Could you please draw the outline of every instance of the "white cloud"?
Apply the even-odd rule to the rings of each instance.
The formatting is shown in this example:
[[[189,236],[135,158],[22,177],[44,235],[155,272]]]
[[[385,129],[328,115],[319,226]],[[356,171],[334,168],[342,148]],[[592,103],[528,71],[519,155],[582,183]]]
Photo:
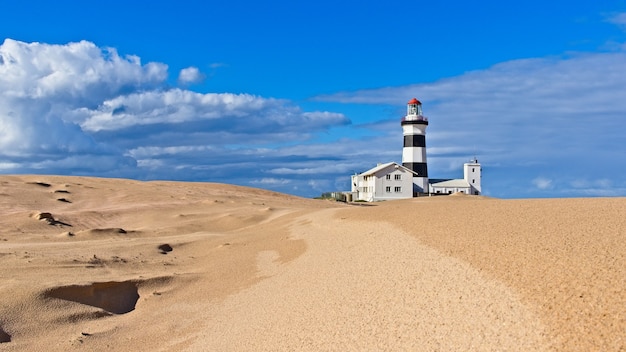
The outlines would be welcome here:
[[[334,184],[332,180],[326,179],[312,179],[307,182],[307,186],[321,194],[322,193],[329,190],[333,190]]]
[[[607,22],[620,26],[622,29],[626,30],[626,13],[618,13],[612,15],[607,18]]]
[[[273,174],[288,175],[298,174],[301,175],[310,174],[308,175],[316,174],[320,172],[320,170],[311,168],[299,168],[301,169],[294,168],[290,168],[280,167],[282,168],[277,168],[267,171]]]
[[[74,109],[95,107],[105,100],[133,90],[153,89],[162,84],[167,76],[167,66],[159,63],[149,63],[143,66],[137,56],[120,57],[113,48],[100,49],[92,43],[84,41],[62,45],[54,45],[38,43],[24,43],[6,38],[0,49],[0,89],[3,93],[0,97],[0,147],[3,151],[3,155],[15,157],[26,157],[39,154],[42,159],[58,153],[117,153],[113,147],[98,144],[78,126]]]
[[[290,183],[290,180],[286,179],[268,178],[263,178],[259,180],[252,180],[250,183],[254,185],[259,185],[263,186],[270,185],[285,185]]]
[[[202,82],[205,78],[205,75],[201,73],[197,67],[191,67],[185,68],[180,71],[178,79],[179,84],[186,85],[198,83]]]
[[[532,184],[536,187],[542,190],[548,189],[552,187],[553,183],[554,182],[550,179],[542,177],[539,177],[532,180]]]
[[[583,179],[574,179],[569,183],[572,188],[579,189],[608,189],[613,188],[613,181],[605,178],[593,180]]]
[[[622,181],[617,181],[605,178],[595,179],[577,178],[569,181],[569,187],[562,190],[562,193],[569,196],[623,196],[626,192],[626,182]]]
[[[195,153],[204,153],[215,152],[217,151],[215,147],[204,145],[186,146],[182,146],[162,147],[155,146],[145,147],[140,147],[133,149],[129,150],[128,154],[133,157],[139,159],[139,158],[152,157],[166,155],[175,155]]]
[[[142,65],[139,58],[135,56],[120,57],[115,49],[111,48],[102,49],[87,41],[62,45],[54,45],[42,43],[27,43],[6,39],[0,47],[0,56],[3,58],[0,65],[0,87],[5,97],[35,99],[57,99],[63,104],[77,104],[86,105],[97,104],[104,100],[131,90],[151,89],[162,84],[167,77],[167,66],[160,63],[150,63]]]
[[[21,166],[19,163],[5,162],[0,162],[0,171],[2,171],[10,173],[13,172],[11,171],[17,169]]]
[[[233,170],[251,170],[249,174],[269,186],[287,186],[292,180],[271,178],[262,168],[274,168],[291,161],[293,157],[275,152],[292,141],[302,142],[316,133],[351,122],[342,114],[322,111],[306,111],[286,100],[259,97],[247,94],[203,94],[183,89],[167,88],[167,65],[153,62],[143,64],[138,56],[120,56],[115,49],[98,47],[87,41],[62,45],[27,43],[7,39],[0,47],[0,143],[0,169],[18,173],[38,172],[64,174],[90,174],[121,177],[219,180],[249,184],[255,180],[249,176],[238,178],[233,176]],[[202,74],[196,68],[191,67],[181,71],[181,81],[185,83],[197,82]]]
[[[116,130],[138,125],[144,125],[170,123],[179,123],[197,120],[215,119],[226,116],[241,117],[246,115],[250,109],[263,110],[266,100],[249,95],[221,94],[202,94],[180,89],[172,89],[165,91],[152,91],[133,93],[105,101],[97,109],[89,110],[83,110],[85,120],[81,124],[85,130],[96,132],[103,130]]]
[[[299,129],[305,126],[307,131],[325,129],[335,125],[348,124],[349,120],[342,114],[326,112],[302,112],[298,107],[290,105],[287,101],[269,98],[264,98],[246,94],[212,93],[203,94],[181,89],[172,89],[164,91],[152,91],[133,93],[105,101],[96,109],[81,108],[75,111],[75,116],[82,115],[81,127],[85,130],[93,132],[118,130],[137,126],[163,124],[181,124],[187,122],[203,123],[206,130],[214,129],[239,131],[245,133],[267,133],[269,128],[274,132]],[[194,132],[198,132],[198,125],[193,125]]]

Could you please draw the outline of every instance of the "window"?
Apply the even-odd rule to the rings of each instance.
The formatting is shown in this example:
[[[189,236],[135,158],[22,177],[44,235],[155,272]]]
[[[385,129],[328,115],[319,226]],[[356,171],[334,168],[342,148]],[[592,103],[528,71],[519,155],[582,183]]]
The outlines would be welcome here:
[[[391,192],[391,187],[389,186],[386,187],[386,192],[389,193]]]
[[[390,180],[391,179],[391,175],[389,174],[386,175],[386,180]]]
[[[395,186],[394,191],[397,193],[401,192],[401,187],[396,187]]]
[[[472,168],[472,172],[475,172],[475,168]]]
[[[475,179],[472,179],[472,183],[475,183]]]
[[[394,174],[394,179],[397,180],[401,180],[401,176],[403,175],[397,174],[395,176]]]

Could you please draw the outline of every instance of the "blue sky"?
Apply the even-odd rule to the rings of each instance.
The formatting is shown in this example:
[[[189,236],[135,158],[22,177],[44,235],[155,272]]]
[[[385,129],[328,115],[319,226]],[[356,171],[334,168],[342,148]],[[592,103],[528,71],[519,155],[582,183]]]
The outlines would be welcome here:
[[[476,155],[484,169],[483,190],[486,195],[505,198],[603,196],[626,196],[626,1],[571,1],[481,2],[474,4],[463,1],[332,2],[168,1],[136,2],[28,1],[2,3],[0,72],[0,174],[32,173],[221,182],[258,187],[309,197],[328,191],[349,189],[349,175],[375,166],[378,162],[401,161],[403,137],[399,121],[412,97],[420,99],[430,123],[427,132],[427,154],[431,178],[461,178],[463,163]]]

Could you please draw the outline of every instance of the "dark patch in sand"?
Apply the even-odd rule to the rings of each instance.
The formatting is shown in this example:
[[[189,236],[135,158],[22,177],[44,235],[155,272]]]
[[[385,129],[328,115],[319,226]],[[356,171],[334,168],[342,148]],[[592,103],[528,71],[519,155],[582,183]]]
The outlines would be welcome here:
[[[67,190],[55,190],[54,193],[61,193],[68,194],[71,192]]]
[[[49,219],[54,220],[54,218],[52,214],[47,212],[41,212],[33,215],[34,218],[38,220],[47,220]]]
[[[85,231],[87,232],[94,235],[113,234],[127,234],[127,231],[122,228],[100,228],[98,229],[92,229]]]
[[[125,281],[121,282],[106,282],[94,283],[87,285],[73,285],[57,287],[44,292],[43,298],[55,298],[79,303],[103,309],[104,311],[115,314],[124,314],[133,311],[139,298],[137,283],[130,281]]]
[[[103,266],[104,265],[104,261],[100,258],[98,258],[95,254],[88,262],[88,264],[95,265]]]
[[[6,343],[11,342],[11,337],[8,333],[4,331],[4,329],[0,327],[0,343]]]
[[[27,184],[32,184],[44,187],[50,187],[51,185],[51,184],[43,182],[27,182]]]
[[[169,252],[173,251],[173,248],[168,244],[162,244],[158,246],[158,248],[161,252],[163,254],[167,254]]]
[[[71,203],[71,201],[65,198],[58,198],[57,201],[68,203]]]
[[[75,324],[84,321],[100,319],[100,318],[112,316],[113,314],[107,311],[95,311],[91,312],[84,312],[72,314],[57,320],[58,322],[63,323],[70,323]]]
[[[72,227],[72,225],[55,219],[51,213],[47,212],[40,212],[35,214],[34,213],[33,217],[38,220],[46,221],[49,225],[53,225],[66,226]]]

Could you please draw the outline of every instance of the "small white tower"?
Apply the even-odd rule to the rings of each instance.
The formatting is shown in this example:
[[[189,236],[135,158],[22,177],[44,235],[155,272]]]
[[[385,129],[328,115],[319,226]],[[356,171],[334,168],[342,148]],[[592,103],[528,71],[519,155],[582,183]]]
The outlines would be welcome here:
[[[413,171],[418,175],[413,177],[414,189],[414,196],[420,193],[429,193],[428,176],[426,154],[425,131],[428,124],[428,119],[422,115],[422,109],[421,102],[414,98],[407,103],[407,115],[402,119],[401,124],[403,131],[404,141],[402,159],[402,165]]]
[[[481,188],[481,166],[476,158],[474,158],[469,162],[464,164],[464,178],[470,186],[471,190],[471,194],[476,195],[480,195],[482,191]]]

